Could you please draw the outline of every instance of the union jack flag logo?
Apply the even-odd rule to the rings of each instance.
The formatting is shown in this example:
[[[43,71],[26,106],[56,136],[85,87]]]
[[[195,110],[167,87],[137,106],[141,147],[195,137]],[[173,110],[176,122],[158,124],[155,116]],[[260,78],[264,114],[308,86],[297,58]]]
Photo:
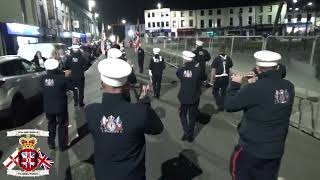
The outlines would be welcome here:
[[[35,169],[37,166],[37,153],[38,155],[37,151],[36,151],[32,149],[25,149],[20,151],[20,158],[21,156],[20,162],[19,164],[21,168],[27,171],[31,171]]]
[[[45,170],[47,170],[51,168],[53,163],[54,163],[53,160],[52,160],[47,156],[40,151],[39,150],[38,165],[39,166]]]

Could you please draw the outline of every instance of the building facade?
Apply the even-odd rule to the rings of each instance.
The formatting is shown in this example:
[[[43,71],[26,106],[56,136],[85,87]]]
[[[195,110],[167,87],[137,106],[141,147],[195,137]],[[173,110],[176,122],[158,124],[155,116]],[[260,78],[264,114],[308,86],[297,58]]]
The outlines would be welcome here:
[[[0,55],[12,54],[16,54],[19,47],[29,43],[46,42],[62,42],[68,45],[75,43],[86,42],[90,40],[94,37],[98,37],[97,26],[92,13],[82,8],[77,4],[71,0],[0,0]]]
[[[182,36],[195,36],[193,35],[201,36],[224,35],[259,35],[273,31],[273,26],[276,19],[277,13],[280,6],[279,2],[274,4],[266,4],[259,6],[255,6],[229,7],[209,9],[189,10],[170,10],[169,8],[148,10],[145,11],[146,33],[150,36],[171,36],[175,37]],[[279,24],[277,32],[278,34],[282,34],[286,33],[287,25],[288,21],[287,16],[288,9],[287,4],[284,4],[280,13]],[[166,16],[162,16],[163,12]],[[168,12],[170,16],[167,16]]]

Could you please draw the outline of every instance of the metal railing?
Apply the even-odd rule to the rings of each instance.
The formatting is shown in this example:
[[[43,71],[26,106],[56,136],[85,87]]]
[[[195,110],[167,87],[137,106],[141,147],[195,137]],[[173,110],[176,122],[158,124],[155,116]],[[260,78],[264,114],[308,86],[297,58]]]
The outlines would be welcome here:
[[[225,45],[226,51],[232,58],[235,65],[233,69],[234,72],[249,72],[255,65],[255,60],[253,57],[254,52],[265,49],[279,52],[283,58],[282,63],[287,66],[287,76],[286,78],[295,84],[296,94],[295,110],[292,115],[291,120],[291,125],[296,128],[313,136],[320,139],[320,83],[319,79],[316,79],[315,66],[320,64],[320,47],[319,36],[311,36],[307,37],[295,36],[270,36],[265,38],[261,36],[225,36],[209,38],[201,37],[197,38],[193,37],[189,37],[166,39],[149,38],[143,40],[142,44],[147,51],[152,52],[152,48],[158,47],[162,49],[161,55],[166,59],[168,64],[176,68],[182,65],[182,51],[187,50],[193,50],[195,47],[195,43],[197,39],[204,41],[204,48],[209,51],[213,60],[218,54],[218,50],[222,43]],[[207,64],[207,71],[208,76],[211,72],[211,60]]]

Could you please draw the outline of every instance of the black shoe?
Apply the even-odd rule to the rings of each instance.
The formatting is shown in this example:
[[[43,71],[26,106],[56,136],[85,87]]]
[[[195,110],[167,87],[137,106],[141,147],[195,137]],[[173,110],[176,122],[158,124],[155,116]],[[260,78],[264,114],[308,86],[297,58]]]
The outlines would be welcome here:
[[[187,141],[187,139],[188,139],[186,135],[182,135],[184,136],[180,139],[183,141]]]
[[[86,104],[82,103],[81,102],[80,107],[84,107],[85,105]]]
[[[193,137],[189,137],[188,139],[187,137],[187,141],[190,143],[191,143],[195,140],[194,139]]]
[[[224,108],[223,107],[219,107],[218,110],[218,111],[223,112],[224,112]]]
[[[55,150],[55,148],[56,150],[55,145],[48,145],[50,150]]]
[[[75,103],[74,106],[77,107],[79,105]]]

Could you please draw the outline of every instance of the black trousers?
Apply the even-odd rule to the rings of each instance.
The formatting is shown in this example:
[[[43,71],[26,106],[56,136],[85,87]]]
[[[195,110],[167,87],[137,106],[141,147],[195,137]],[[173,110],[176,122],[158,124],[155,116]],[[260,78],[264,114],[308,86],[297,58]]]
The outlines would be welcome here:
[[[72,79],[71,77],[71,83],[72,83],[74,88],[73,92],[74,101],[75,105],[81,104],[79,105],[83,104],[84,95],[85,79],[84,77],[76,77],[78,78],[73,77]]]
[[[195,124],[198,114],[198,108],[199,104],[197,102],[196,104],[188,105],[182,104],[180,110],[180,118],[183,128],[184,132],[184,136],[185,136],[188,138],[193,138],[195,126]]]
[[[144,59],[138,59],[139,72],[142,73],[143,73],[144,65]]]
[[[160,97],[161,84],[162,78],[162,74],[156,75],[158,74],[154,74],[152,77],[153,84],[154,96],[156,97]]]
[[[65,111],[65,112],[57,114],[54,114],[46,113],[46,116],[48,120],[48,132],[49,130],[48,144],[54,146],[55,144],[56,130],[58,125],[58,141],[60,149],[63,149],[67,147],[68,143],[68,119],[69,121],[68,115],[68,111]]]
[[[217,77],[215,80],[213,89],[213,93],[216,103],[216,104],[219,108],[223,108],[224,102],[224,101],[226,94],[227,88],[229,84],[229,77]]]
[[[247,152],[241,147],[237,146],[234,151],[231,157],[230,164],[230,169],[232,177],[232,180],[277,180],[281,161],[281,158],[273,159],[262,159],[258,158]]]

